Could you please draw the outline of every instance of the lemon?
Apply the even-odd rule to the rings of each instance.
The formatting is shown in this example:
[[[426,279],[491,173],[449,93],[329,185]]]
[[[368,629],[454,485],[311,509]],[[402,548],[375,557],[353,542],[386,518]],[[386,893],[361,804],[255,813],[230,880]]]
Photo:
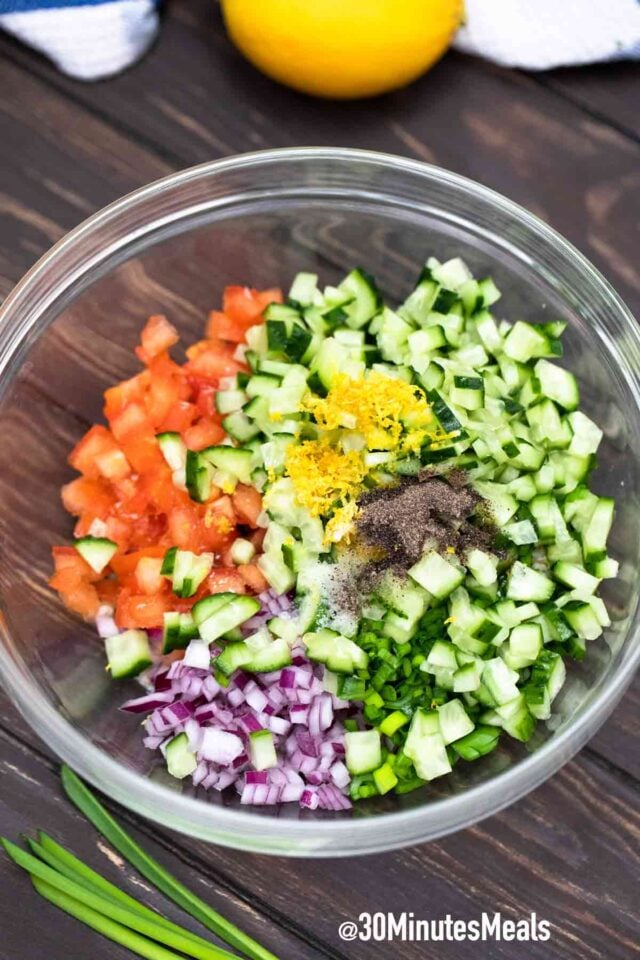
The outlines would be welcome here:
[[[225,21],[231,39],[248,60],[270,77],[303,92],[321,97],[346,99],[373,96],[405,85],[418,77],[443,55],[462,18],[463,0],[222,0]]]

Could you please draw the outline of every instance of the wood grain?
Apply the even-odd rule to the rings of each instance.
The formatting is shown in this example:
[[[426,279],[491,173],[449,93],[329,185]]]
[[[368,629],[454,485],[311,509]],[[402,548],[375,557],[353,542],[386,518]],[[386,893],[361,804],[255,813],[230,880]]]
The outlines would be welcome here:
[[[526,75],[493,67],[459,54],[450,54],[431,72],[410,88],[373,101],[337,104],[310,99],[271,82],[245,62],[226,39],[217,8],[208,0],[173,0],[158,43],[146,59],[130,71],[104,85],[82,85],[60,78],[40,61],[41,74],[74,99],[85,103],[128,135],[139,138],[172,165],[183,166],[232,153],[278,146],[315,145],[349,146],[388,151],[439,164],[499,190],[547,220],[591,257],[636,309],[640,303],[640,275],[633,252],[637,245],[637,204],[632,203],[640,185],[640,145]],[[640,68],[630,67],[638,78]]]
[[[575,104],[623,132],[640,139],[640,64],[627,62],[621,62],[614,64],[599,64],[587,70],[576,68],[568,68],[552,71],[537,78],[544,85],[556,91]]]
[[[273,937],[298,934],[294,953],[286,939],[283,959],[317,956],[309,941],[315,938],[320,955],[361,960],[387,960],[390,948],[386,943],[340,944],[336,932],[340,921],[357,918],[361,912],[412,910],[417,917],[442,918],[448,913],[457,918],[473,919],[485,911],[516,919],[534,912],[553,923],[552,946],[528,944],[526,954],[515,952],[513,943],[492,945],[491,960],[561,957],[565,960],[627,960],[635,955],[640,934],[635,896],[640,867],[638,860],[640,825],[636,791],[583,754],[539,790],[487,822],[437,842],[394,853],[339,861],[296,861],[250,855],[207,846],[142,823],[133,833],[182,878],[203,883],[213,904],[271,946],[280,946]],[[0,734],[0,761],[5,787],[0,804],[0,822],[12,835],[42,823],[61,840],[102,870],[108,864],[91,831],[60,797],[52,761]],[[402,944],[404,960],[476,960],[477,944]],[[132,892],[158,907],[157,897],[130,885],[128,869],[119,873]],[[250,905],[276,922],[277,932],[256,916]],[[122,814],[128,824],[134,822],[128,813]]]
[[[639,68],[613,66],[573,75],[556,73],[543,82],[452,55],[415,87],[372,103],[332,105],[311,101],[274,85],[242,61],[225,39],[210,0],[174,0],[157,47],[141,65],[103,85],[81,85],[58,76],[48,65],[5,38],[0,39],[0,138],[11,147],[0,152],[0,294],[57,238],[89,213],[127,191],[179,167],[229,153],[272,146],[314,143],[377,148],[440,163],[495,187],[544,216],[600,264],[634,306],[640,305],[640,281],[635,257],[640,146],[630,92]],[[543,787],[491,820],[436,843],[385,855],[345,861],[287,861],[215,849],[140,823],[134,831],[170,868],[286,960],[396,960],[465,960],[482,956],[497,960],[626,960],[638,955],[638,809],[640,680],[635,682],[622,704],[585,751]],[[154,906],[161,902],[110,855],[59,794],[54,759],[0,694],[0,831],[13,835],[40,824]],[[520,918],[533,910],[554,922],[552,944],[493,944],[488,953],[471,944],[341,944],[336,933],[339,921],[377,910],[413,910],[418,917],[476,917],[482,909]],[[0,899],[0,958],[123,958],[127,955],[30,896],[27,885],[2,859],[0,866],[4,897]],[[96,366],[98,380],[125,373],[130,362],[128,341],[115,346],[97,330],[81,331],[78,320],[75,363]],[[64,398],[65,380],[54,373],[70,344],[63,335],[51,341],[52,374],[25,384],[25,391],[35,390],[44,409]],[[172,297],[172,286],[159,275],[134,275],[127,278],[128,311]],[[52,443],[64,446],[82,425],[68,410],[53,409]],[[195,329],[207,290],[195,284],[193,300],[170,304]],[[20,509],[20,490],[1,488],[5,504]],[[66,468],[60,463],[60,474],[45,478],[52,496]],[[43,534],[55,537],[55,524],[46,520]],[[26,456],[26,445],[13,448],[15,456]]]

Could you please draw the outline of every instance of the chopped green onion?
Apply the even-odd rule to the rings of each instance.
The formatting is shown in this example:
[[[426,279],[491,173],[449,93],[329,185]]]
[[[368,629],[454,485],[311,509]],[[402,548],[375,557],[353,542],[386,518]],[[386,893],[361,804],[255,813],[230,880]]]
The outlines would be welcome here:
[[[105,838],[144,876],[160,890],[188,913],[230,945],[242,951],[253,960],[277,960],[276,956],[223,917],[175,878],[135,842],[107,811],[89,789],[68,766],[62,765],[61,776],[63,787],[69,798]]]

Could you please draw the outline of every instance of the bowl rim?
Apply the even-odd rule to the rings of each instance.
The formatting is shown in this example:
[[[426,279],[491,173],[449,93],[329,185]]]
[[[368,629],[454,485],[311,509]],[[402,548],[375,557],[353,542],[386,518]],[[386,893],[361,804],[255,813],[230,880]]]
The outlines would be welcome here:
[[[576,754],[614,708],[631,680],[640,658],[637,623],[631,622],[632,644],[615,672],[595,695],[590,707],[531,754],[485,781],[454,796],[436,800],[409,810],[379,814],[369,819],[288,820],[211,804],[201,799],[172,792],[109,756],[53,707],[30,675],[26,676],[5,647],[9,628],[0,614],[0,675],[8,695],[43,741],[98,789],[137,813],[161,824],[164,811],[176,819],[170,826],[192,836],[240,849],[291,856],[341,856],[329,847],[315,849],[312,841],[341,840],[353,833],[360,835],[357,848],[350,844],[343,855],[366,854],[394,848],[442,836],[492,815],[539,785]],[[378,151],[327,147],[292,147],[249,152],[202,163],[165,176],[127,194],[91,215],[57,241],[26,273],[0,307],[0,376],[23,340],[10,325],[11,317],[23,297],[67,250],[82,242],[86,236],[146,199],[212,174],[289,160],[340,163],[367,162],[381,168],[403,170],[464,191],[494,205],[564,251],[594,281],[640,346],[640,331],[628,307],[596,267],[571,242],[526,209],[493,189],[439,166]],[[420,824],[447,812],[443,828],[432,832],[420,828]],[[284,848],[262,840],[263,834],[277,835]],[[251,828],[250,840],[240,841],[234,831],[241,833]],[[163,807],[158,811],[157,799],[162,798]],[[401,835],[391,836],[402,825]]]

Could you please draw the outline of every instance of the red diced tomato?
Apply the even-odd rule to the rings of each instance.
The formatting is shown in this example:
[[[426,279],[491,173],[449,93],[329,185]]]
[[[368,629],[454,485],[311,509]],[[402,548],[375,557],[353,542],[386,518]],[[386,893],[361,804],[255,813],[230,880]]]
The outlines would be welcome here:
[[[219,568],[211,571],[207,579],[207,593],[212,594],[227,592],[233,592],[242,594],[246,592],[246,585],[244,580],[236,570],[231,568]]]
[[[199,421],[187,429],[184,434],[184,440],[188,448],[192,450],[197,451],[204,449],[209,446],[219,444],[226,436],[225,432],[221,425],[207,418],[201,418]]]
[[[169,600],[162,595],[150,596],[142,594],[132,594],[125,588],[121,592],[118,598],[115,614],[116,623],[122,629],[150,629],[163,626],[163,614],[169,610]]]
[[[135,576],[139,587],[143,594],[153,595],[161,592],[165,586],[167,582],[165,578],[160,572],[164,559],[148,556],[140,559],[135,569]]]
[[[84,477],[80,477],[62,487],[62,500],[65,508],[70,514],[79,515],[86,513],[91,513],[95,516],[104,519],[114,506],[114,497],[107,482],[102,479],[92,479]]]
[[[179,335],[174,326],[163,315],[154,315],[149,318],[141,334],[141,345],[136,348],[136,354],[144,363],[148,363],[179,341]]]
[[[262,511],[262,499],[260,493],[254,488],[247,485],[239,484],[233,494],[232,498],[233,502],[233,506],[239,522],[253,527],[257,526],[258,517]]]
[[[255,564],[245,564],[237,566],[237,571],[245,584],[254,593],[258,594],[268,589],[269,585],[260,568]]]

